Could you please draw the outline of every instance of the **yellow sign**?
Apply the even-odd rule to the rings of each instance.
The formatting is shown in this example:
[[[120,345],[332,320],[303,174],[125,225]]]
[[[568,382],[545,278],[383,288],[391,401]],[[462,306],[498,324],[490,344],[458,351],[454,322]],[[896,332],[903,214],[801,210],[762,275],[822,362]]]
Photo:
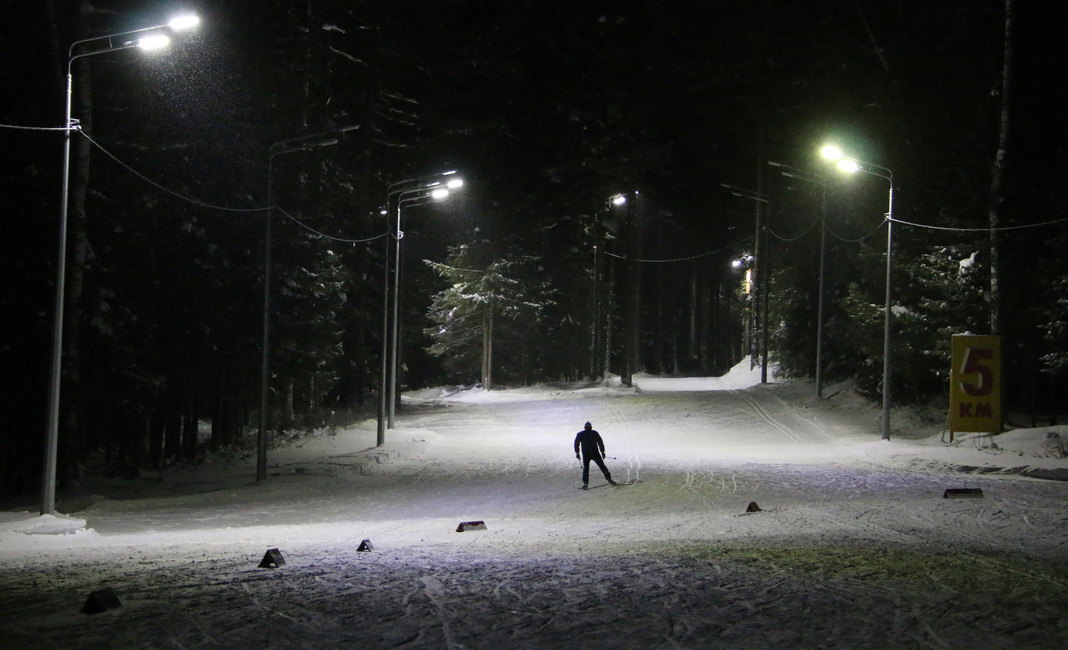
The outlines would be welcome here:
[[[952,335],[951,344],[950,403],[950,432],[969,432],[1000,433],[1002,429],[1001,394],[1001,339],[997,336]]]

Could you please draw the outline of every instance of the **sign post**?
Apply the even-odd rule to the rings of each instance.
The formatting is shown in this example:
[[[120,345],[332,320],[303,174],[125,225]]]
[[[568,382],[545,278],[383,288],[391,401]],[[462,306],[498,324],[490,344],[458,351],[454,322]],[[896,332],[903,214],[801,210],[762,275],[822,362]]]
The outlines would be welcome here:
[[[949,423],[951,441],[954,432],[1000,433],[1002,429],[1001,378],[1001,340],[999,336],[953,335],[951,341],[950,403]]]

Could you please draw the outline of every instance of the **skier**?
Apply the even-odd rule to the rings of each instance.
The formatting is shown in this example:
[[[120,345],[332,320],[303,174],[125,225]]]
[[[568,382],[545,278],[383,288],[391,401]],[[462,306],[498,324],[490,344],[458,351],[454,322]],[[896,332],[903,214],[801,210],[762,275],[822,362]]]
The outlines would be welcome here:
[[[604,449],[604,443],[599,433],[592,428],[592,424],[587,421],[584,425],[584,429],[577,433],[574,443],[576,458],[581,460],[583,465],[582,482],[582,489],[588,489],[589,469],[589,464],[591,460],[597,464],[609,484],[616,485],[603,461]]]

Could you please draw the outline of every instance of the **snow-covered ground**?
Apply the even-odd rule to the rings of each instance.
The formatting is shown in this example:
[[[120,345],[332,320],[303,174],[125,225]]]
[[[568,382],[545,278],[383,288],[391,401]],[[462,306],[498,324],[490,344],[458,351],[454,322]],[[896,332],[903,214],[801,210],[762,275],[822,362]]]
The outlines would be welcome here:
[[[101,479],[60,500],[61,516],[0,512],[0,636],[4,647],[423,647],[468,648],[500,647],[905,647],[1068,648],[1068,463],[1059,444],[1068,427],[1017,430],[994,437],[963,435],[947,445],[937,425],[895,410],[892,441],[879,440],[878,411],[842,387],[830,387],[819,402],[806,382],[762,385],[746,361],[724,378],[673,379],[638,376],[635,389],[612,385],[566,385],[495,391],[440,389],[409,394],[384,447],[376,447],[374,420],[298,438],[269,450],[269,480],[254,483],[254,457],[220,457],[137,479]],[[589,491],[579,490],[580,468],[570,445],[586,419],[603,434],[613,478],[624,485],[610,488],[593,466]],[[112,588],[122,606],[93,616],[79,612],[91,591]],[[258,568],[265,552],[277,547],[287,563],[277,568]],[[981,489],[982,496],[945,498],[946,490]],[[485,530],[456,531],[465,521],[485,521]]]

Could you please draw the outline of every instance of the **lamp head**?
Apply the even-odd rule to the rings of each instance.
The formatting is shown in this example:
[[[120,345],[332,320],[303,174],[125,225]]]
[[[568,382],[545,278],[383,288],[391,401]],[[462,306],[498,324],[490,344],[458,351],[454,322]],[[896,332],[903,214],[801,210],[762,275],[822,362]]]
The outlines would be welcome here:
[[[820,155],[824,158],[831,161],[836,161],[841,160],[844,156],[844,154],[838,146],[831,144],[827,144],[820,148]]]
[[[199,17],[194,14],[184,14],[174,18],[166,25],[171,29],[175,31],[182,31],[194,28],[199,25],[200,21]]]
[[[431,191],[429,195],[432,198],[436,200],[441,200],[449,196],[450,192],[447,188],[438,188]]]
[[[168,35],[160,33],[154,33],[136,40],[136,47],[146,51],[153,51],[163,49],[169,46],[171,40]]]
[[[860,170],[859,164],[854,160],[846,158],[843,158],[837,161],[836,166],[838,170],[844,173],[851,174]]]

